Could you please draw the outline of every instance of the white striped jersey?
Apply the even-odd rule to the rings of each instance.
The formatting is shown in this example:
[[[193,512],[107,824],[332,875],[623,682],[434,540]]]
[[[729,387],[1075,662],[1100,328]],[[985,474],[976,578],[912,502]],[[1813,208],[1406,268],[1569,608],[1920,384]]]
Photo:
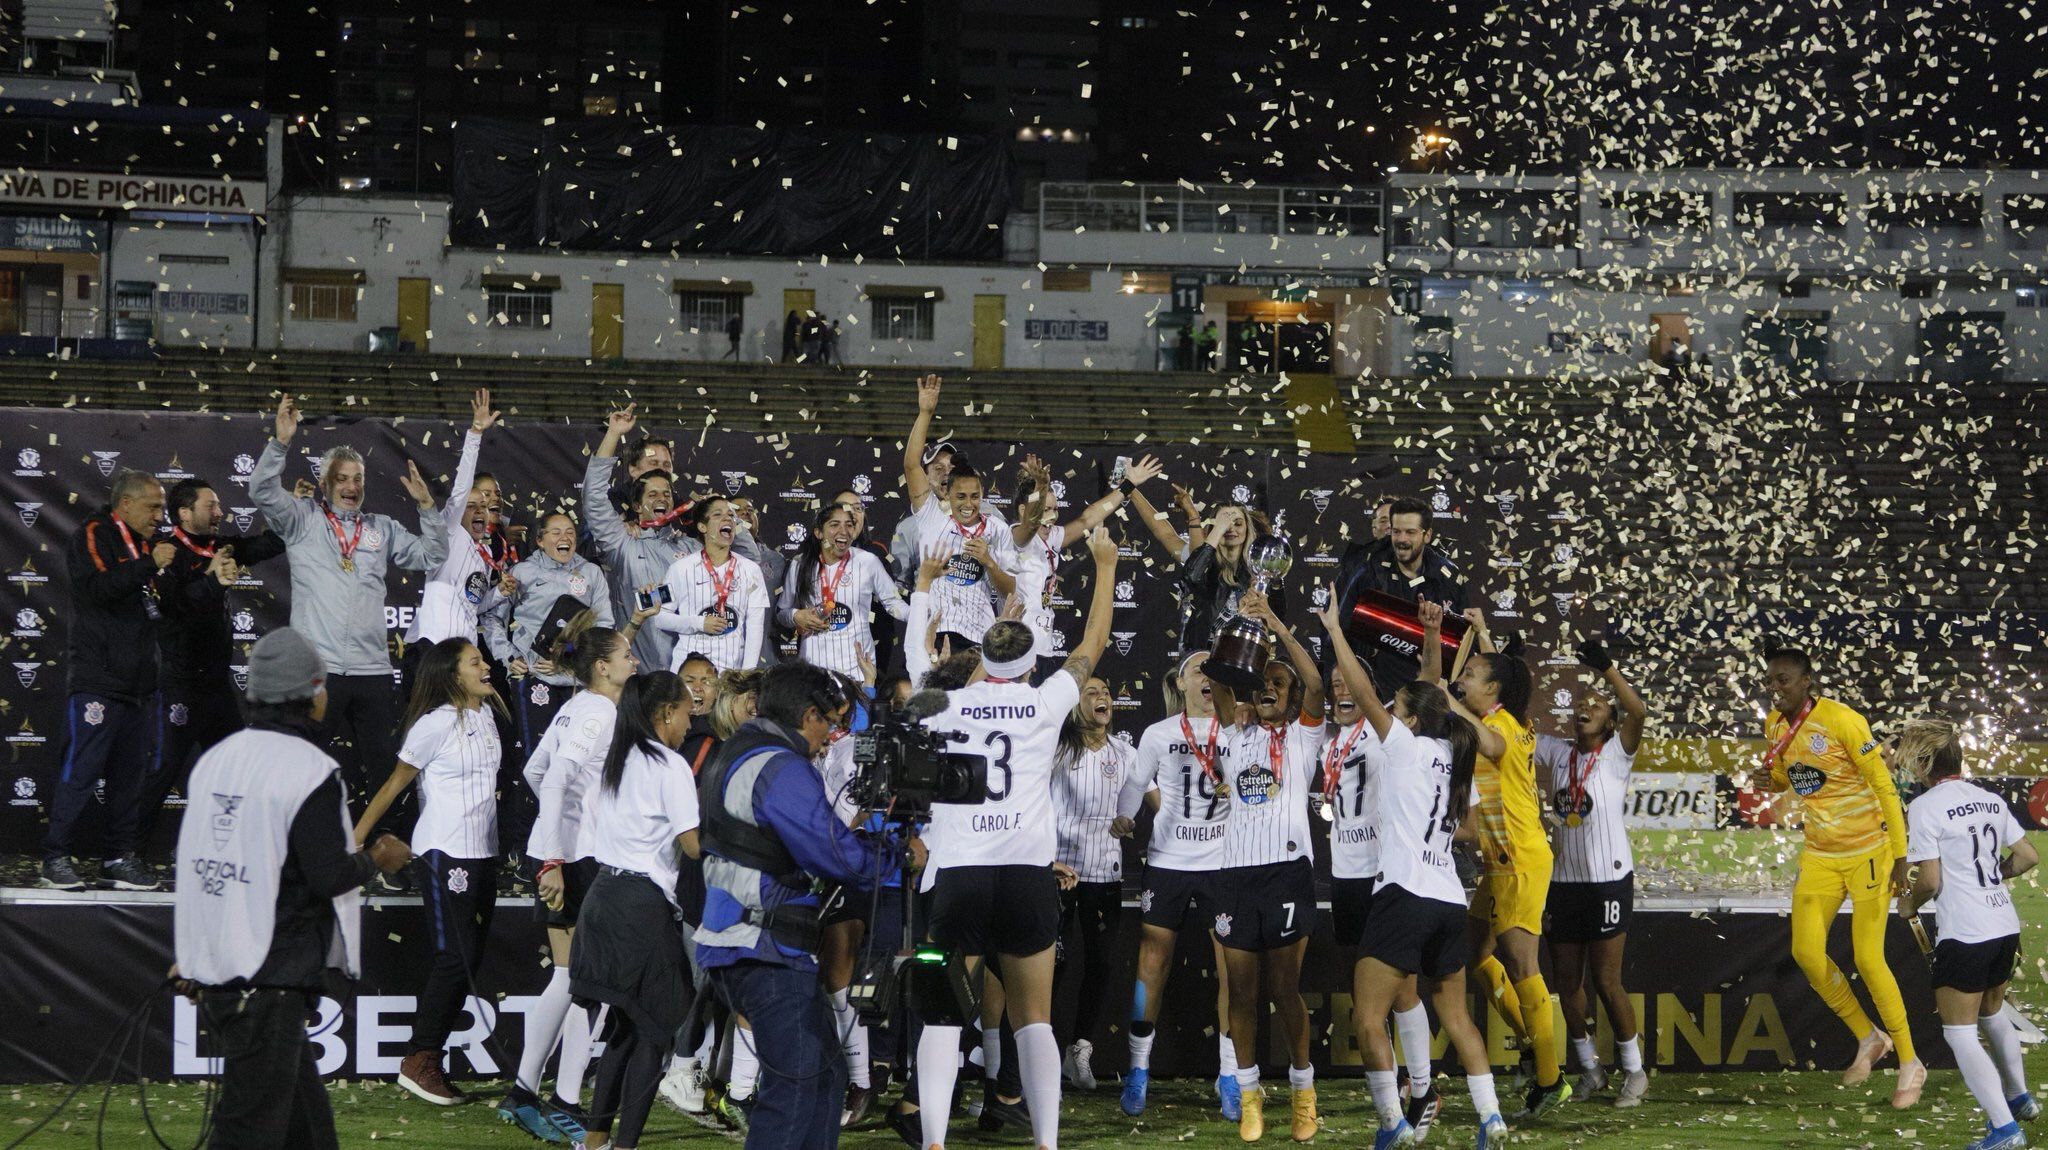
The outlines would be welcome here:
[[[2024,836],[2024,831],[2001,796],[1957,777],[1949,777],[1931,787],[1908,806],[1909,843],[1907,860],[1916,863],[1939,862],[1942,884],[1934,903],[1941,940],[1968,943],[1989,941],[2019,933],[2019,919],[1999,868],[2002,852]]]
[[[1331,841],[1331,873],[1334,878],[1364,879],[1379,874],[1379,845],[1374,822],[1379,804],[1378,791],[1385,764],[1385,753],[1363,719],[1346,727],[1325,724],[1330,733],[1324,744],[1316,785],[1334,813]]]
[[[588,788],[597,785],[611,743],[617,704],[592,689],[577,694],[559,711],[527,761],[522,774],[539,799],[539,809],[528,841],[527,854],[536,859],[573,861],[591,853],[583,843],[583,812]]]
[[[1119,798],[1119,814],[1134,818],[1147,791],[1157,789],[1160,799],[1147,850],[1147,866],[1180,871],[1206,871],[1224,866],[1224,841],[1231,808],[1228,781],[1236,747],[1228,729],[1212,718],[1173,715],[1150,726],[1140,735],[1136,762]]]
[[[1116,816],[1120,792],[1136,761],[1136,750],[1125,735],[1112,733],[1101,749],[1082,748],[1078,755],[1058,754],[1053,775],[1053,798],[1057,835],[1056,860],[1074,868],[1081,882],[1109,882],[1122,880],[1122,842],[1110,835],[1110,825]]]
[[[987,761],[986,801],[978,804],[936,804],[924,838],[930,851],[924,889],[930,889],[936,871],[947,867],[1011,865],[1050,866],[1055,860],[1057,842],[1052,807],[1052,777],[1059,730],[1069,712],[1078,704],[1081,688],[1073,674],[1062,669],[1037,688],[1026,683],[986,680],[947,693],[948,709],[923,721],[932,730],[962,733],[967,739],[951,744],[951,751],[984,756]]]
[[[859,820],[860,809],[851,796],[851,783],[857,768],[855,756],[855,739],[850,735],[843,735],[832,740],[814,761],[821,774],[825,796],[841,822],[850,827]]]
[[[759,564],[734,551],[723,565],[712,566],[705,552],[700,551],[677,558],[669,567],[665,580],[674,601],[652,620],[661,630],[678,636],[670,658],[669,670],[679,670],[687,655],[701,652],[721,671],[759,667],[769,611],[772,605]],[[721,586],[724,590],[722,609],[733,626],[719,635],[705,633],[702,618],[721,607]]]
[[[1066,543],[1065,526],[1053,525],[1042,529],[1017,550],[1016,593],[1024,605],[1023,620],[1040,639],[1041,649],[1050,650],[1049,641],[1045,638],[1053,628],[1054,612],[1051,600],[1057,589],[1057,572],[1060,552]]]
[[[1622,748],[1620,737],[1609,737],[1590,755],[1576,751],[1574,742],[1539,733],[1532,757],[1540,794],[1559,821],[1550,826],[1555,859],[1552,882],[1591,883],[1615,881],[1632,873],[1633,857],[1624,817],[1634,757]],[[1570,825],[1573,813],[1579,816],[1579,826]]]
[[[1467,898],[1453,863],[1452,842],[1459,822],[1451,817],[1452,752],[1446,740],[1416,736],[1402,721],[1393,719],[1381,743],[1386,760],[1380,780],[1376,827],[1380,851],[1380,887],[1396,886],[1413,895],[1463,907]]]
[[[957,633],[977,644],[995,619],[993,587],[981,563],[961,553],[966,538],[973,533],[987,541],[991,557],[1007,571],[1014,571],[1018,561],[1008,525],[1000,515],[985,513],[977,528],[964,528],[947,512],[947,504],[934,493],[916,513],[919,544],[925,552],[938,552],[950,558],[948,568],[932,585],[931,592],[940,630]]]
[[[907,618],[909,608],[879,559],[864,548],[852,548],[840,564],[827,564],[809,573],[812,583],[809,595],[798,596],[804,575],[797,560],[792,560],[785,575],[779,606],[786,626],[794,630],[794,611],[807,608],[824,614],[823,600],[826,587],[832,588],[834,603],[828,620],[833,629],[799,639],[798,654],[803,661],[860,679],[859,652],[865,652],[872,661],[875,645],[871,627],[872,608],[877,599],[891,616],[899,620]]]
[[[501,758],[501,745],[494,717],[484,706],[462,711],[448,703],[421,716],[406,733],[398,758],[417,770],[419,816],[410,840],[416,854],[436,849],[457,860],[496,858],[497,779]]]
[[[478,632],[478,615],[493,592],[498,576],[487,560],[488,543],[479,543],[468,534],[464,521],[483,436],[472,429],[467,431],[448,500],[441,511],[449,542],[447,558],[423,579],[420,602],[405,636],[406,643],[439,642],[453,637],[475,643]]]
[[[1264,866],[1312,856],[1308,804],[1311,791],[1319,784],[1320,752],[1324,723],[1319,719],[1312,725],[1297,719],[1276,730],[1257,723],[1225,730],[1225,737],[1236,740],[1230,771],[1226,774],[1235,808],[1226,826],[1224,866],[1229,867]]]

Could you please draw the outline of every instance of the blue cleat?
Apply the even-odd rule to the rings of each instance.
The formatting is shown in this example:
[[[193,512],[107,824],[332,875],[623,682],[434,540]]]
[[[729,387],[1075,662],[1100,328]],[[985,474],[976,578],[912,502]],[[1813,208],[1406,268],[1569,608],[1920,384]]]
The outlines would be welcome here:
[[[2032,1121],[2041,1115],[2041,1105],[2027,1092],[2023,1092],[2017,1096],[2008,1100],[2010,1109],[2015,1120],[2022,1121]]]
[[[1126,1115],[1134,1118],[1142,1116],[1146,1108],[1149,1072],[1146,1068],[1132,1067],[1126,1071],[1120,1101],[1120,1107]]]
[[[1503,1118],[1497,1113],[1485,1119],[1479,1131],[1475,1144],[1476,1150],[1498,1150],[1509,1143],[1510,1130]]]
[[[1222,1116],[1231,1121],[1240,1121],[1242,1116],[1242,1101],[1241,1088],[1234,1075],[1226,1073],[1219,1075],[1216,1081],[1216,1088]]]
[[[1404,1119],[1392,1128],[1382,1127],[1377,1130],[1372,1150],[1391,1150],[1398,1147],[1413,1147],[1416,1143],[1415,1129]]]
[[[1987,1134],[1985,1138],[1970,1144],[1967,1150],[2020,1150],[2028,1145],[2023,1131],[2018,1122],[2014,1121],[2002,1127],[1989,1128],[1987,1123]]]
[[[530,1136],[543,1142],[560,1144],[568,1142],[567,1138],[549,1122],[541,1111],[539,1099],[530,1092],[514,1087],[497,1106],[497,1112],[505,1121],[514,1125]]]

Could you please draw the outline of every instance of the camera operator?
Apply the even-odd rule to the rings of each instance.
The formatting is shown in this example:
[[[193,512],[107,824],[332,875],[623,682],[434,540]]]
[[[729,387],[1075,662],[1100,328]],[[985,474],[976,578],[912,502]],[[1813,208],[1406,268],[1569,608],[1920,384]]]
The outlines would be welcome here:
[[[1432,544],[1434,536],[1430,507],[1417,499],[1403,498],[1385,504],[1388,527],[1383,537],[1379,533],[1377,508],[1374,520],[1375,539],[1369,544],[1351,544],[1340,561],[1333,599],[1341,612],[1348,613],[1360,595],[1370,589],[1409,601],[1438,603],[1453,615],[1463,613],[1468,605],[1466,580],[1458,565]],[[1380,643],[1359,652],[1382,698],[1390,698],[1419,675],[1420,656]]]
[[[318,1150],[338,1146],[333,1117],[304,1023],[330,965],[353,977],[358,971],[359,888],[375,870],[395,872],[413,857],[407,845],[386,834],[362,852],[355,851],[337,762],[322,750],[326,670],[312,645],[294,630],[282,627],[255,643],[250,656],[248,726],[207,751],[193,770],[192,793],[212,797],[204,817],[186,818],[180,828],[174,931],[179,987],[194,998],[224,1062],[210,1145],[216,1150],[289,1146]]]
[[[1035,689],[1027,680],[1037,661],[1033,633],[1025,623],[1006,620],[990,625],[980,645],[981,665],[967,687],[944,693],[942,708],[928,695],[912,698],[911,713],[927,712],[926,727],[952,735],[962,752],[986,758],[986,802],[934,805],[931,825],[932,867],[923,884],[932,894],[932,939],[965,962],[976,977],[985,956],[998,955],[1009,1016],[1015,1029],[1023,1092],[1037,1146],[1056,1147],[1059,1119],[1061,1055],[1051,1024],[1052,986],[1061,913],[1051,779],[1061,726],[1076,705],[1110,634],[1117,546],[1105,529],[1097,528],[1087,539],[1096,577],[1083,637],[1063,669]],[[925,1147],[944,1145],[961,1027],[927,1023],[918,1044],[918,1102]]]
[[[833,1012],[818,977],[821,906],[812,886],[818,877],[865,891],[899,861],[893,849],[859,838],[838,819],[813,759],[826,748],[834,729],[845,723],[853,704],[840,679],[822,668],[795,662],[774,667],[763,676],[756,714],[728,739],[700,776],[701,839],[707,890],[702,924],[696,932],[697,959],[733,1010],[751,1022],[763,1073],[746,1140],[749,1146],[836,1147],[847,1077]],[[908,865],[915,870],[924,863],[924,846],[913,837],[908,844]]]

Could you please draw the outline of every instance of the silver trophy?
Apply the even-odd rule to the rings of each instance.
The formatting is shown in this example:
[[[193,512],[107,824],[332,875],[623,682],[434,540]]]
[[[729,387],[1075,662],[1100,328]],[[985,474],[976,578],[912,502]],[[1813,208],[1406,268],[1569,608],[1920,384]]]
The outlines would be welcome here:
[[[1205,675],[1229,688],[1241,698],[1247,698],[1262,687],[1264,670],[1269,658],[1267,627],[1262,621],[1237,613],[1215,630],[1210,657],[1202,668]],[[1272,582],[1285,575],[1292,565],[1293,557],[1287,540],[1280,535],[1266,534],[1255,539],[1246,547],[1245,564],[1253,576],[1253,589],[1265,596]]]

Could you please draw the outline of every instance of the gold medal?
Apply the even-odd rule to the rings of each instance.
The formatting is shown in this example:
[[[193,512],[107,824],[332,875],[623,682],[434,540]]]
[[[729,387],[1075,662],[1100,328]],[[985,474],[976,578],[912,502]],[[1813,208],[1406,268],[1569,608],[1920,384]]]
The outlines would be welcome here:
[[[1566,817],[1565,822],[1568,827],[1577,828],[1582,824],[1582,817],[1577,813],[1572,813]]]
[[[340,561],[340,566],[343,571],[349,573],[354,573],[357,568],[351,556],[343,556]]]

